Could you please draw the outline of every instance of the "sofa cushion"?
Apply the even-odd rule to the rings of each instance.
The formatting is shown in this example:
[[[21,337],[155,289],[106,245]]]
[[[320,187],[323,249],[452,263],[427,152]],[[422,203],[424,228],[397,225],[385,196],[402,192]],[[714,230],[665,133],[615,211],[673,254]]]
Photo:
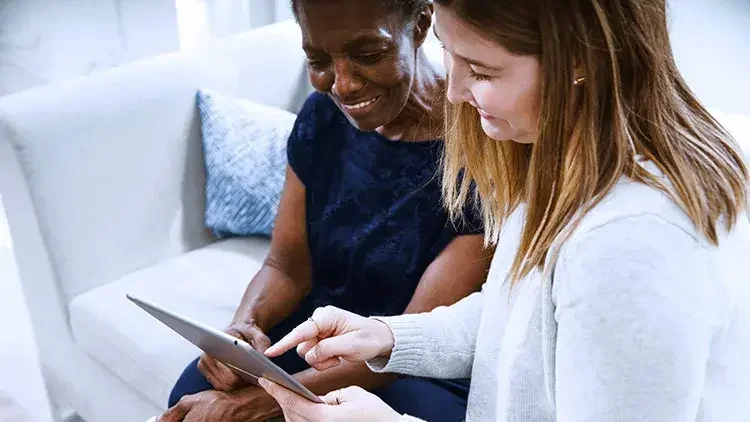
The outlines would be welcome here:
[[[178,52],[143,60],[83,77],[0,98],[0,183],[14,234],[17,251],[34,256],[18,258],[42,267],[47,260],[64,295],[60,301],[66,305],[77,295],[143,267],[153,265],[215,240],[204,227],[204,175],[195,92],[202,86],[268,105],[298,110],[309,90],[299,27],[292,19],[213,42],[201,49]],[[37,236],[42,239],[44,251],[37,253]],[[21,268],[21,273],[37,273],[41,271]]]
[[[216,242],[154,266],[130,274],[116,281],[77,296],[70,304],[71,325],[77,344],[94,359],[156,405],[165,407],[172,386],[186,365],[200,354],[199,349],[127,300],[125,295],[129,293],[222,330],[229,323],[248,283],[260,267],[268,249],[268,241],[256,238],[234,238]]]
[[[270,237],[273,227],[285,178],[287,141],[294,125],[295,115],[287,111],[224,95],[214,92],[201,90],[196,97],[201,118],[202,137],[206,175],[206,199],[205,224],[219,237],[261,235]]]

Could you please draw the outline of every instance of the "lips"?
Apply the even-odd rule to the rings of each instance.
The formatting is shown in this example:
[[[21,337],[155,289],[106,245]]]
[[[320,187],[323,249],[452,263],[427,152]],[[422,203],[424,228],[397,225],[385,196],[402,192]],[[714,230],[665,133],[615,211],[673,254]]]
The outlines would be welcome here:
[[[478,112],[483,119],[488,120],[493,120],[496,118],[480,109],[477,109]]]
[[[488,120],[493,120],[496,118],[490,114],[487,113],[480,108],[478,104],[473,101],[469,101],[470,105],[474,107],[483,119]]]

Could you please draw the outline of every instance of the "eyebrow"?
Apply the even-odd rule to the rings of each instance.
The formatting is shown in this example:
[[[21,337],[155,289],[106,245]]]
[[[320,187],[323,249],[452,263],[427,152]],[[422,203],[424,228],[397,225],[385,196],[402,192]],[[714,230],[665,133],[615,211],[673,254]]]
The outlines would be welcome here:
[[[363,35],[355,38],[345,43],[344,46],[347,49],[355,49],[362,46],[370,44],[381,44],[388,43],[392,41],[390,37],[377,36],[369,35]]]
[[[393,40],[389,37],[375,36],[366,34],[364,35],[358,36],[353,39],[346,42],[343,46],[345,50],[351,51],[366,45],[385,44],[390,44]],[[308,51],[319,51],[319,49],[309,44],[303,45],[303,50]]]
[[[494,70],[499,70],[498,67],[489,65],[480,61],[479,61],[462,56],[451,51],[451,54],[458,57],[469,64],[478,67]],[[435,37],[443,44],[438,35],[435,25],[433,25],[432,29]]]

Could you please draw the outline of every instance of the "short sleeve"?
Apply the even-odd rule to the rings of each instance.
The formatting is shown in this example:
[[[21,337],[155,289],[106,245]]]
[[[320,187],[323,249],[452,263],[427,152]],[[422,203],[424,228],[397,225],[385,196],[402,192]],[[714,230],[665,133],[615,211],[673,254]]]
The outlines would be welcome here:
[[[287,155],[288,163],[291,168],[304,185],[310,184],[310,165],[314,152],[313,148],[316,135],[320,122],[320,111],[322,102],[328,100],[324,95],[317,93],[313,93],[308,97],[298,115],[287,143]]]

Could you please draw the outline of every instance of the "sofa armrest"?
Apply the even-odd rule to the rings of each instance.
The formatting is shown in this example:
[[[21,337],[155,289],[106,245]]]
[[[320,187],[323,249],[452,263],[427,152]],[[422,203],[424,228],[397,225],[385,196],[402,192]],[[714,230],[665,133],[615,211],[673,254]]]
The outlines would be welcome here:
[[[8,137],[13,136],[13,129],[0,113],[0,192],[8,221],[13,253],[6,253],[2,258],[5,270],[13,269],[13,276],[5,275],[10,278],[9,283],[20,284],[36,339],[40,360],[46,364],[53,364],[74,347],[73,338],[68,323],[68,313],[45,247],[27,189],[22,188],[26,183]],[[3,276],[3,283],[7,282]]]
[[[20,279],[14,261],[14,256],[11,244],[8,242],[7,229],[1,204],[0,206],[0,320],[13,322],[5,328],[4,336],[10,337],[12,346],[0,349],[0,392],[0,421],[32,421],[43,422],[52,421],[51,409],[44,380],[40,369],[39,354],[25,301],[22,292]]]

